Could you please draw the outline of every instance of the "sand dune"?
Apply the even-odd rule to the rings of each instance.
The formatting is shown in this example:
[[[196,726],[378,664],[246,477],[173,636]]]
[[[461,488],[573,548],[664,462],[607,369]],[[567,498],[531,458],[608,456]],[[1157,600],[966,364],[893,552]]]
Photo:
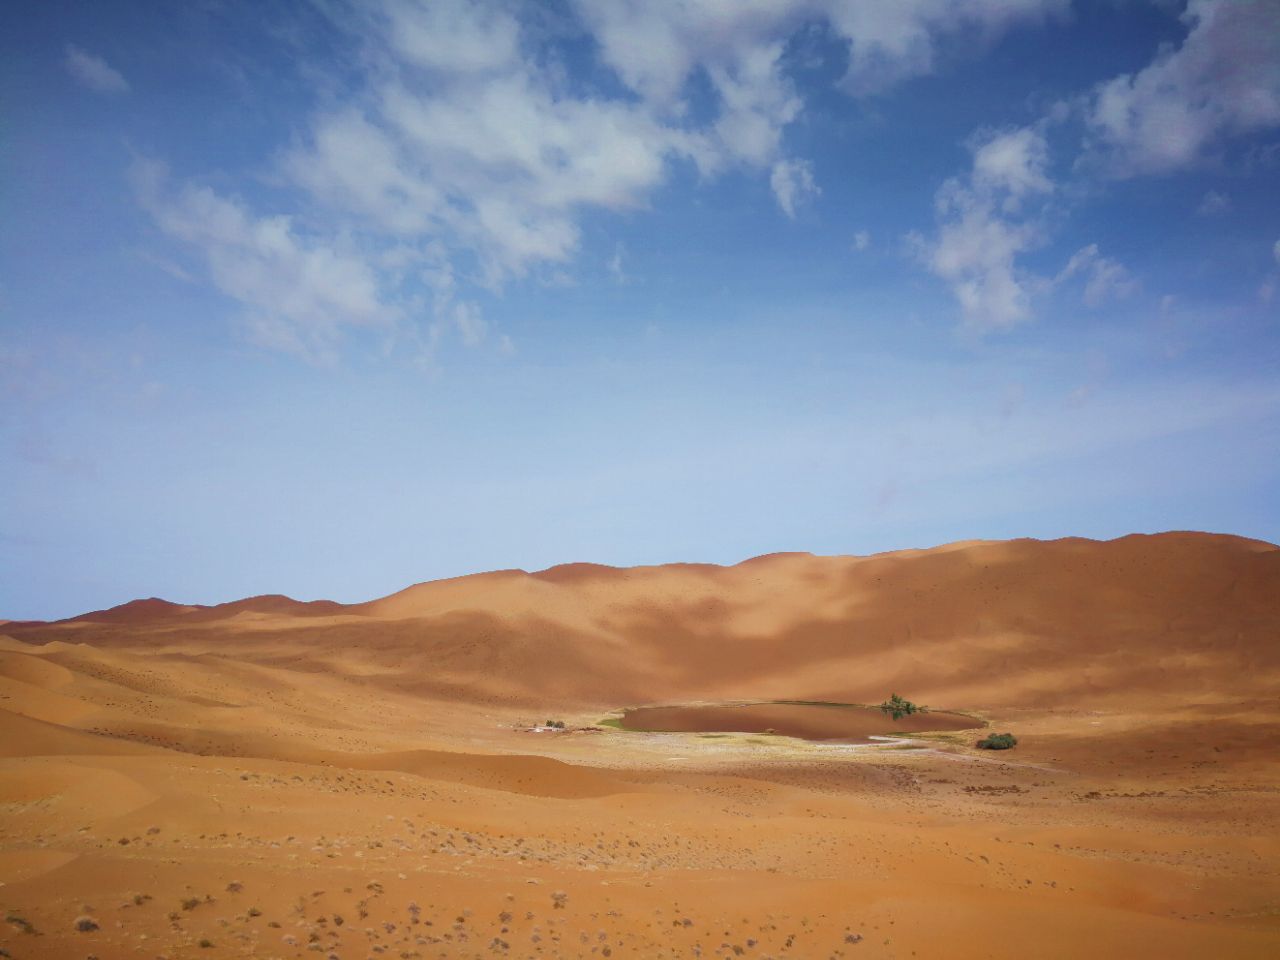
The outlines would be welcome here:
[[[931,702],[970,701],[1031,707],[1102,701],[1137,690],[1183,696],[1216,689],[1232,677],[1243,694],[1265,692],[1280,655],[1269,631],[1280,580],[1280,550],[1262,542],[1200,534],[1169,534],[1098,541],[975,543],[861,558],[780,554],[729,567],[694,565],[622,569],[579,563],[533,574],[507,571],[421,584],[363,605],[304,604],[273,596],[201,609],[147,600],[58,624],[10,624],[9,635],[37,644],[51,637],[99,646],[201,645],[248,660],[287,663],[294,669],[372,668],[381,683],[462,699],[607,705],[675,698],[788,697],[864,700],[880,697],[885,687],[909,686]]]
[[[727,567],[692,563],[623,569],[579,562],[532,573],[511,570],[422,584],[354,606],[267,596],[209,606],[146,599],[52,623],[6,622],[0,630],[0,886],[7,911],[0,944],[13,957],[257,956],[784,957],[1273,957],[1280,951],[1280,785],[1274,749],[1280,737],[1280,548],[1243,538],[1179,532],[1115,540],[973,542],[861,558],[774,554]],[[644,704],[776,699],[877,703],[891,692],[981,717],[1021,739],[1007,755],[978,751],[963,730],[881,748],[817,745],[781,736],[630,733],[597,725],[608,713]],[[566,732],[529,732],[548,717],[566,721]]]

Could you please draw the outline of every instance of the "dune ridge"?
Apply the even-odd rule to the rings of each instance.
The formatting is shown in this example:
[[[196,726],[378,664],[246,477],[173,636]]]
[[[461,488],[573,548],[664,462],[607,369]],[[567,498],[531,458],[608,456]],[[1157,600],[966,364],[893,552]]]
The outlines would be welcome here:
[[[29,644],[55,639],[101,647],[204,643],[204,648],[258,662],[361,673],[372,682],[478,701],[606,705],[676,698],[791,697],[867,700],[887,686],[910,686],[932,701],[967,699],[1032,706],[1101,700],[1133,689],[1184,696],[1235,678],[1244,692],[1265,690],[1280,663],[1269,629],[1280,584],[1280,548],[1257,541],[1210,534],[1168,533],[1101,542],[1084,540],[977,542],[859,557],[775,554],[724,567],[703,564],[624,568],[574,563],[531,574],[510,570],[418,584],[374,601],[350,605],[264,596],[205,608],[143,600],[52,624],[8,624],[6,633]]]

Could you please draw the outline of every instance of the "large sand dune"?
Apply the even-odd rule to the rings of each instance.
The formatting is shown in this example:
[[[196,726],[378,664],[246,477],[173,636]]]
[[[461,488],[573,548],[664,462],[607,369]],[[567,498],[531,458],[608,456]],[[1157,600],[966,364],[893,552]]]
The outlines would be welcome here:
[[[1280,955],[1280,766],[1280,548],[1228,536],[1180,533],[1110,540],[974,542],[867,557],[774,554],[729,567],[689,564],[623,569],[576,563],[535,573],[504,571],[423,584],[355,606],[264,596],[209,607],[147,599],[53,623],[0,624],[0,897],[8,913],[0,944],[13,957],[341,956],[1266,957]],[[1008,754],[974,750],[968,733],[870,749],[746,735],[640,734],[593,726],[610,711],[636,705],[766,699],[878,702],[891,693],[986,718],[1022,741]],[[549,716],[566,720],[569,732],[523,732]]]

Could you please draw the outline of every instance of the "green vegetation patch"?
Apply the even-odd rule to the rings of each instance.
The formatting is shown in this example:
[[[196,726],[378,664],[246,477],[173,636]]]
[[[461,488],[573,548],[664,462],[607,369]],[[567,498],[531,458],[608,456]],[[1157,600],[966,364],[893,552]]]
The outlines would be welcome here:
[[[1001,750],[1013,748],[1017,743],[1017,738],[1011,733],[1006,732],[1002,733],[992,734],[978,741],[976,745],[979,749]]]
[[[884,713],[891,716],[893,720],[898,721],[904,716],[927,712],[929,708],[917,705],[901,697],[898,693],[893,693],[890,698],[879,705],[879,709]]]

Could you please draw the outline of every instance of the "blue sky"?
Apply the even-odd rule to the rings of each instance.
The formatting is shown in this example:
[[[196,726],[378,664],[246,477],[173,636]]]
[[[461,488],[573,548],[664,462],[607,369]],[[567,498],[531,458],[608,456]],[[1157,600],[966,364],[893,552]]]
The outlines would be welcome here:
[[[59,617],[148,595],[204,604],[267,592],[355,601],[438,576],[582,560],[619,564],[737,560],[778,549],[858,554],[973,538],[1094,536],[1192,527],[1280,541],[1280,10],[1276,1],[786,0],[507,3],[322,0],[269,4],[194,2],[5,4],[0,21],[0,618]]]

